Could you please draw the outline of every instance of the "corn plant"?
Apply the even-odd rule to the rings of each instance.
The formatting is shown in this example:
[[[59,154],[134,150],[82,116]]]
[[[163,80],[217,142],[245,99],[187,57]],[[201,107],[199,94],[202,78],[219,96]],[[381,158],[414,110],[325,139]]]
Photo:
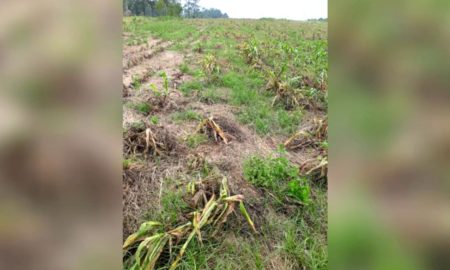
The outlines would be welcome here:
[[[170,93],[169,86],[169,82],[167,74],[165,72],[161,72],[160,75],[160,76],[163,80],[163,88],[164,89],[160,90],[154,84],[150,84],[150,88],[155,95],[159,100],[160,105],[161,104],[165,104]]]
[[[217,81],[221,72],[220,66],[216,56],[212,54],[207,54],[202,61],[202,70],[208,81],[212,82]]]
[[[182,259],[191,241],[195,238],[202,244],[203,238],[203,233],[206,228],[215,228],[215,233],[219,230],[222,224],[226,222],[229,215],[235,211],[237,205],[239,205],[239,210],[246,220],[254,232],[256,232],[256,228],[243,203],[244,199],[243,195],[231,195],[228,186],[227,178],[223,177],[220,185],[220,189],[218,193],[209,191],[204,187],[208,184],[203,181],[195,181],[188,184],[187,189],[189,194],[198,199],[196,205],[201,205],[202,198],[204,207],[197,210],[192,213],[192,220],[173,229],[164,231],[163,225],[155,221],[149,221],[142,224],[137,232],[129,236],[123,244],[123,250],[134,250],[134,254],[127,260],[132,263],[131,270],[137,270],[143,269],[148,270],[155,269],[156,265],[165,264],[171,270],[175,270]],[[165,262],[161,262],[160,257],[164,251],[168,251],[170,259]],[[177,256],[173,256],[172,251],[175,245],[180,246]],[[209,199],[206,197],[210,193]]]
[[[258,41],[254,39],[251,40],[246,42],[242,45],[242,52],[246,60],[247,64],[256,65],[260,63],[261,57]]]

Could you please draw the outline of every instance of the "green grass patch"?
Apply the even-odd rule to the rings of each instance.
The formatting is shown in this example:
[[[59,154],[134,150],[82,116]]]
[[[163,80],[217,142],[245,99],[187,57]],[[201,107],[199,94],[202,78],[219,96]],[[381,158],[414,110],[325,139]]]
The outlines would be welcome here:
[[[198,91],[202,89],[203,88],[203,84],[199,81],[193,80],[195,81],[186,82],[182,84],[181,84],[179,89],[183,94],[188,95],[195,91]]]
[[[195,148],[202,144],[207,143],[208,141],[208,137],[204,134],[193,134],[188,136],[187,135],[186,141],[187,145],[191,148]]]
[[[138,103],[133,103],[130,105],[132,109],[133,109],[145,115],[148,115],[151,111],[152,109],[150,104],[144,102],[140,102]]]
[[[288,159],[284,156],[264,158],[256,156],[253,156],[244,162],[244,178],[248,181],[256,186],[265,188],[276,193],[281,198],[285,196],[288,196],[306,204],[309,200],[310,187],[309,187],[307,179],[300,177],[298,168],[290,163]]]
[[[198,121],[202,119],[202,116],[198,113],[192,110],[184,110],[186,111],[181,111],[173,113],[171,117],[174,122],[179,123],[189,121]]]

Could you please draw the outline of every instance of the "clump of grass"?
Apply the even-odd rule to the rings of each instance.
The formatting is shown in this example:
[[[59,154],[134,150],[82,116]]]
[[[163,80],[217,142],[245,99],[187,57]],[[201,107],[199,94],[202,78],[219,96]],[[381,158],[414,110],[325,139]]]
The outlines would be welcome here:
[[[133,161],[130,159],[124,159],[123,162],[123,169],[125,170],[129,168]]]
[[[177,123],[179,123],[187,121],[197,121],[202,119],[202,116],[198,113],[192,110],[189,110],[188,108],[188,110],[176,112],[172,114],[172,120],[176,122]]]
[[[309,195],[310,189],[306,179],[300,177],[298,168],[290,163],[288,159],[282,155],[278,157],[270,157],[266,158],[254,156],[245,161],[244,166],[244,178],[248,181],[257,186],[272,191],[282,199],[283,197],[288,196],[306,204],[309,200]]]
[[[152,108],[150,104],[145,102],[141,102],[137,103],[133,103],[130,107],[137,111],[145,115],[148,115],[152,110]]]
[[[131,84],[134,89],[139,89],[142,85],[142,83],[140,79],[138,78],[140,77],[134,76],[132,78],[132,82]]]
[[[144,130],[146,126],[144,122],[145,121],[140,120],[138,121],[133,122],[130,124],[130,128],[132,129],[139,130]]]
[[[157,125],[159,122],[159,118],[155,115],[150,118],[150,122],[155,125]]]
[[[209,88],[202,91],[200,91],[200,101],[207,104],[226,103],[228,100],[227,93],[227,89],[221,88],[217,89]]]
[[[204,48],[201,42],[198,42],[194,45],[193,50],[193,51],[198,53],[202,53],[204,52]]]
[[[180,71],[184,74],[188,74],[190,73],[190,69],[188,65],[185,63],[181,64],[179,67]]]
[[[193,81],[186,82],[182,84],[181,85],[179,89],[179,90],[186,95],[188,95],[195,91],[201,90],[203,87],[202,83],[198,81],[195,80]]]
[[[209,142],[208,141],[208,137],[204,134],[192,134],[187,136],[186,141],[187,145],[191,148],[195,148],[202,144]]]

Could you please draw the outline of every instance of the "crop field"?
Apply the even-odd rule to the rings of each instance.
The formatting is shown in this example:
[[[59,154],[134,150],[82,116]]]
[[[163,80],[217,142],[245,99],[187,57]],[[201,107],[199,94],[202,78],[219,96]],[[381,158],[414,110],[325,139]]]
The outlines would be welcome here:
[[[328,269],[327,236],[327,190],[328,146],[327,135],[328,57],[327,22],[304,22],[266,19],[254,20],[232,19],[177,19],[138,17],[125,17],[123,23],[123,255],[124,269],[247,269]]]

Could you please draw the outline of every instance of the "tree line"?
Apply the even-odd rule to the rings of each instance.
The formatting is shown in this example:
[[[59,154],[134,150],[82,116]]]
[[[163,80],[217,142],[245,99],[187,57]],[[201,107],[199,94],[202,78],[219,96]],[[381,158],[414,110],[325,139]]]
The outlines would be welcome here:
[[[222,13],[222,11],[214,8],[206,9],[199,6],[199,0],[187,0],[184,5],[178,0],[123,0],[123,11],[125,16],[153,16],[151,17],[164,16],[182,17],[191,18],[228,18],[227,13]]]

